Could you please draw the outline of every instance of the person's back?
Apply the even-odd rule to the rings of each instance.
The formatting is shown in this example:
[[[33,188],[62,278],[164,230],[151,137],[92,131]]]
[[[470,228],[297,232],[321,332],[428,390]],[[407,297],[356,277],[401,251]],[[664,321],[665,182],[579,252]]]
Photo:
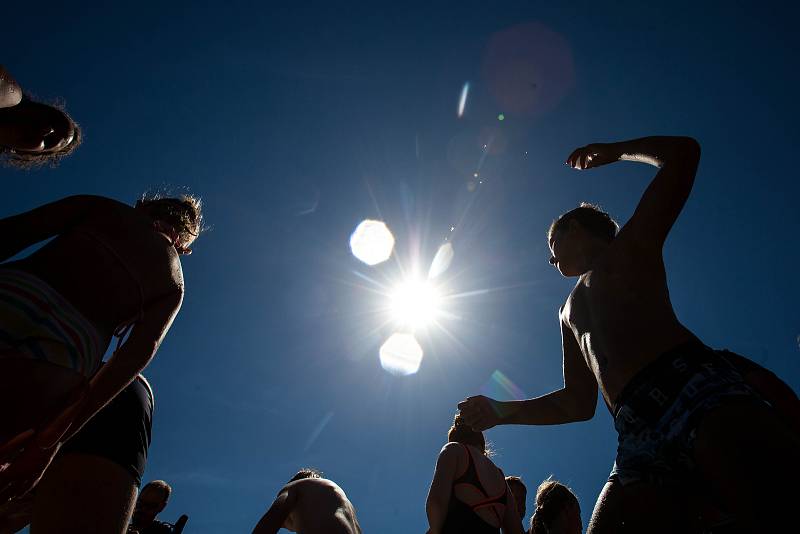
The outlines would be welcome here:
[[[426,502],[426,510],[430,527],[429,534],[499,534],[501,528],[504,533],[521,534],[523,531],[514,498],[509,489],[504,474],[487,455],[485,439],[482,433],[474,431],[465,423],[460,415],[456,415],[447,436],[448,442],[440,452]]]
[[[152,228],[153,220],[140,210],[112,199],[100,197],[82,197],[82,213],[67,230],[24,259],[3,264],[3,268],[14,268],[30,272],[44,281],[68,300],[96,328],[103,344],[108,344],[116,328],[121,324],[137,318],[146,304],[169,294],[182,291],[183,287],[182,271],[178,255],[169,242]]]
[[[295,505],[290,515],[287,523],[290,529],[300,534],[328,533],[333,534],[360,534],[361,530],[355,515],[355,510],[344,492],[337,484],[330,480],[322,478],[307,478],[293,482],[286,486],[285,490],[295,494]]]
[[[361,528],[357,519],[355,509],[343,490],[334,482],[321,476],[321,472],[311,469],[303,469],[296,474],[281,490],[270,508],[262,517],[254,529],[252,534],[274,534],[281,528],[302,534],[361,534]]]

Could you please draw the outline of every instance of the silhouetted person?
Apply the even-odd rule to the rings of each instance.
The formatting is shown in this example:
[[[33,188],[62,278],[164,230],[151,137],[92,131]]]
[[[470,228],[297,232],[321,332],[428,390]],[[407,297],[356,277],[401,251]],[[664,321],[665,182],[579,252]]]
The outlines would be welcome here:
[[[252,534],[275,534],[282,528],[301,534],[361,534],[361,529],[353,506],[342,489],[336,483],[322,477],[321,472],[311,469],[302,469],[280,491],[277,497],[269,509],[260,520],[254,529]]]
[[[171,524],[159,521],[157,517],[166,507],[172,491],[171,486],[162,480],[156,480],[145,485],[137,499],[130,526],[128,530],[129,534],[172,534],[174,528]]]
[[[0,408],[0,462],[11,462],[10,467],[0,473],[0,502],[29,491],[63,443],[137,376],[153,357],[179,309],[184,291],[180,255],[190,253],[189,246],[203,228],[199,202],[191,197],[142,199],[133,207],[102,197],[76,195],[0,221],[0,262],[36,243],[54,237],[25,258],[0,264]],[[126,340],[98,371],[101,358],[114,335],[121,341],[128,332]]]
[[[547,479],[541,483],[537,490],[535,502],[536,508],[531,518],[529,534],[581,534],[582,530],[581,512],[578,500],[574,493],[566,486],[555,480]]]
[[[467,426],[460,415],[456,415],[448,434],[448,442],[442,449],[437,460],[436,468],[427,499],[426,508],[429,525],[429,534],[498,534],[502,530],[506,534],[519,534],[523,532],[520,517],[517,511],[514,498],[507,484],[503,472],[488,458],[483,434]]]
[[[506,476],[505,478],[509,488],[511,490],[515,503],[516,508],[521,520],[524,520],[526,513],[526,508],[527,488],[520,477],[516,476]]]
[[[23,93],[21,88],[4,67],[0,64],[0,160],[10,165],[22,168],[26,168],[47,163],[54,164],[61,158],[73,152],[81,142],[81,129],[63,109],[35,101]]]
[[[700,480],[706,493],[713,495],[750,532],[777,532],[790,527],[791,492],[768,492],[763,490],[800,477],[800,439],[727,361],[705,345],[678,320],[670,302],[662,253],[663,245],[692,188],[700,154],[698,142],[686,137],[650,137],[620,143],[594,144],[575,150],[566,161],[573,168],[586,169],[622,160],[646,162],[660,168],[627,224],[617,234],[617,225],[605,212],[587,204],[563,214],[552,224],[548,236],[553,265],[566,277],[578,277],[578,282],[559,313],[563,344],[564,388],[541,397],[522,401],[498,402],[479,395],[459,404],[468,423],[481,430],[500,424],[557,424],[587,420],[594,416],[598,387],[613,414],[619,440],[616,462],[594,510],[588,532],[616,532],[621,525],[633,532],[677,532],[686,530],[687,486]]]

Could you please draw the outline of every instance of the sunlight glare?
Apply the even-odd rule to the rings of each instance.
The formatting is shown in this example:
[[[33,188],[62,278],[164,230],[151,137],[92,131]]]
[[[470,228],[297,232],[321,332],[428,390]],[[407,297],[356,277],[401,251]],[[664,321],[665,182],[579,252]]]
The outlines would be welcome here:
[[[364,219],[356,228],[350,237],[350,246],[352,254],[361,261],[371,266],[376,265],[385,261],[391,256],[395,241],[394,237],[384,222],[375,220]]]
[[[413,328],[426,326],[434,320],[438,314],[441,297],[437,290],[429,281],[413,279],[399,285],[390,296],[391,304],[391,312],[395,321],[401,325]]]
[[[404,376],[416,373],[419,369],[423,356],[423,351],[413,334],[407,333],[393,333],[381,347],[379,352],[381,365],[383,369],[392,374]]]

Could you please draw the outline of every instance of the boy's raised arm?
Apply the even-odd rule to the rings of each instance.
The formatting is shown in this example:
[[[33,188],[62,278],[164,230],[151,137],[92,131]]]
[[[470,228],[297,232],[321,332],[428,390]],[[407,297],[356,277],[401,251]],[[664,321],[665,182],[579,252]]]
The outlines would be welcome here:
[[[700,157],[700,145],[691,137],[653,136],[615,143],[602,143],[592,144],[576,149],[568,158],[566,164],[577,169],[587,169],[619,161],[635,161],[650,164],[660,169],[645,191],[632,217],[619,233],[632,234],[643,244],[661,247],[675,221],[679,215],[691,191]]]

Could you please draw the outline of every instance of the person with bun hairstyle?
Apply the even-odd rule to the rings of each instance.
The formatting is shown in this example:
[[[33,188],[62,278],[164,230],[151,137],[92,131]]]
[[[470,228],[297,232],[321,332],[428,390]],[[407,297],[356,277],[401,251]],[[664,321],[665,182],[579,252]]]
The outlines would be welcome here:
[[[508,534],[519,534],[523,532],[516,506],[502,470],[495,465],[489,457],[483,433],[474,430],[464,422],[460,415],[456,415],[448,434],[448,442],[440,451],[426,504],[426,508],[429,524],[428,534],[497,534],[501,532]]]
[[[581,534],[582,528],[580,505],[576,496],[568,487],[552,478],[548,478],[541,483],[537,490],[535,502],[536,508],[530,522],[529,534]]]

